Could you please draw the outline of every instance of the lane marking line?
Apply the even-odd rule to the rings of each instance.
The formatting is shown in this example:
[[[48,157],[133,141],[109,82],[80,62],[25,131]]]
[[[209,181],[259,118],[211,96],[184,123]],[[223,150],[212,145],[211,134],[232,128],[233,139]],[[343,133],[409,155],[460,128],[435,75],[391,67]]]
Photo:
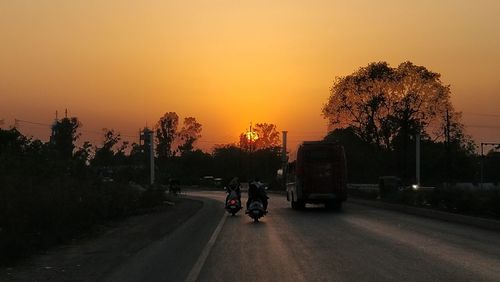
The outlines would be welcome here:
[[[226,215],[225,211],[223,216],[219,222],[210,239],[205,246],[201,254],[193,267],[190,272],[185,281],[188,282],[194,282],[197,280],[200,273],[209,255],[212,248],[215,243],[218,236],[226,220],[227,216],[227,213]]]

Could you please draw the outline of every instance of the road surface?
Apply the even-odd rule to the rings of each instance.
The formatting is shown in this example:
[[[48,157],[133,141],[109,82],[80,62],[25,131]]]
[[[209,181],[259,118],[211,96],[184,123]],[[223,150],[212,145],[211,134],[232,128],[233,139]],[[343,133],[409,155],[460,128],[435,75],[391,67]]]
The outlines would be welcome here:
[[[272,194],[269,203],[269,214],[259,223],[253,223],[250,218],[241,213],[234,217],[224,213],[222,208],[225,195],[220,192],[196,192],[189,195],[203,200],[204,206],[200,211],[171,235],[143,250],[119,267],[104,280],[117,281],[331,281],[500,281],[500,234],[496,232],[347,203],[341,212],[327,211],[317,205],[302,211],[291,210],[284,196]]]

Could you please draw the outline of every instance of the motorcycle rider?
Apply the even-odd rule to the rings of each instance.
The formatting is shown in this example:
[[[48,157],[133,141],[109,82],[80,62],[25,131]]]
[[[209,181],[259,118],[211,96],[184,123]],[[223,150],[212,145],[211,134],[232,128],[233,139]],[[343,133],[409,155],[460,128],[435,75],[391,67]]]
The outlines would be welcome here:
[[[233,177],[231,181],[230,181],[226,190],[227,194],[226,199],[226,204],[227,202],[229,197],[231,193],[231,192],[235,191],[237,195],[239,201],[241,204],[241,185],[239,181],[238,177]]]
[[[247,212],[248,212],[249,206],[252,201],[260,199],[262,201],[265,213],[267,213],[268,199],[268,197],[263,184],[257,177],[254,181],[249,184],[248,195],[248,199],[246,203]]]

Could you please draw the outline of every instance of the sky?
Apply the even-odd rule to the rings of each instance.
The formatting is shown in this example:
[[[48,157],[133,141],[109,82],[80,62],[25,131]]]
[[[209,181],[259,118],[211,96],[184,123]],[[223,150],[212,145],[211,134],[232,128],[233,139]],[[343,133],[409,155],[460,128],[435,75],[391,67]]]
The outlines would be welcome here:
[[[61,117],[67,108],[70,116],[76,116],[82,121],[82,138],[99,143],[101,128],[113,128],[132,141],[137,141],[138,128],[154,125],[165,112],[175,111],[181,118],[193,116],[204,126],[198,147],[208,151],[216,144],[235,142],[251,123],[267,122],[289,132],[289,147],[293,150],[300,141],[318,139],[325,135],[328,125],[320,114],[335,77],[348,75],[371,62],[386,61],[393,67],[407,60],[441,74],[443,83],[451,85],[453,105],[462,112],[467,131],[477,142],[500,142],[500,9],[500,0],[431,0],[413,1],[385,0],[373,1],[299,0],[251,1],[221,0],[147,0],[141,1],[119,0],[5,0],[0,2],[0,119],[4,120],[4,128],[14,124],[14,118],[35,123],[19,122],[22,132],[43,139],[50,135],[46,125],[54,121],[56,109]]]

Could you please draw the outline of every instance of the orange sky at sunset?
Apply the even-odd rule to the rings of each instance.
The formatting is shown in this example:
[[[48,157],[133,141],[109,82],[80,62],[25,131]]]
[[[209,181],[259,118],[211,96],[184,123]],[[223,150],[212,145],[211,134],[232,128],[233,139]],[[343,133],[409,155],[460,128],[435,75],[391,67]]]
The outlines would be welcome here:
[[[500,1],[430,1],[318,1],[255,1],[216,0],[197,1],[53,0],[37,1],[0,1],[0,118],[5,120],[4,128],[14,124],[14,118],[42,123],[52,123],[56,109],[61,113],[68,107],[71,116],[77,116],[83,123],[83,139],[97,141],[102,127],[113,128],[125,135],[137,135],[138,129],[147,123],[152,126],[166,111],[176,111],[180,117],[194,116],[203,126],[202,138],[197,146],[208,150],[215,144],[235,142],[251,122],[275,123],[279,130],[288,130],[292,150],[300,140],[321,138],[326,132],[326,121],[320,116],[322,106],[327,100],[333,79],[337,76],[346,75],[373,61],[388,61],[393,67],[406,60],[442,74],[442,81],[452,86],[452,99],[456,109],[463,111],[467,131],[478,141],[500,141]],[[50,131],[43,126],[23,123],[20,131],[46,139]]]

